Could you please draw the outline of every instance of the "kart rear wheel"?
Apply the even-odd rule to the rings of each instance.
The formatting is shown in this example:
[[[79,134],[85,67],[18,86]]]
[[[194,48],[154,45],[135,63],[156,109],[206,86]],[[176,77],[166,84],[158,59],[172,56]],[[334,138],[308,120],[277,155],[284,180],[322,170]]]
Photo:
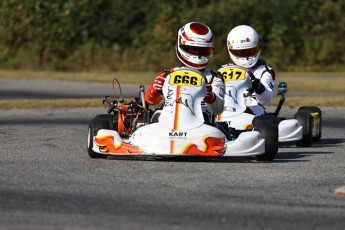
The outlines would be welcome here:
[[[295,114],[294,118],[298,120],[299,125],[301,125],[303,129],[303,136],[301,140],[296,141],[296,146],[303,147],[307,147],[311,146],[312,142],[312,117],[309,112],[300,111]]]
[[[264,154],[255,156],[256,160],[261,161],[273,161],[275,158],[278,151],[278,121],[276,117],[270,116],[258,116],[260,117],[255,117],[253,121],[254,130],[259,131],[263,139],[265,139],[265,152]]]
[[[306,106],[304,107],[300,107],[298,111],[299,112],[307,112],[311,114],[312,118],[312,124],[313,136],[312,138],[313,142],[317,142],[321,139],[322,133],[322,113],[320,108],[318,107],[310,106]]]
[[[88,153],[91,158],[104,158],[108,157],[106,155],[97,153],[93,151],[93,137],[98,134],[96,133],[101,129],[110,129],[110,125],[108,121],[104,119],[94,119],[90,121],[88,131]]]
[[[225,136],[227,140],[231,140],[231,136],[230,136],[228,124],[225,122],[216,122],[215,127],[219,129],[221,131],[222,131]]]

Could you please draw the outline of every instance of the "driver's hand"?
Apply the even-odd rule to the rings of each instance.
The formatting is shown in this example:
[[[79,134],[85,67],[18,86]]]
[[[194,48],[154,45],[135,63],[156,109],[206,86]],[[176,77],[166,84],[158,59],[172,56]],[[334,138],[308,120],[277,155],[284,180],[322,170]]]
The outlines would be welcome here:
[[[206,104],[211,104],[216,100],[216,96],[212,90],[212,85],[210,83],[206,83],[206,96],[204,98],[204,102],[208,103]]]
[[[155,78],[153,85],[153,89],[156,91],[161,91],[164,83],[165,81],[165,76],[159,75]]]
[[[248,73],[249,74],[251,78],[252,88],[247,91],[251,92],[255,92],[257,94],[261,94],[265,91],[265,87],[260,81],[260,79],[255,78],[254,74],[249,70]]]
[[[252,81],[252,90],[257,94],[261,94],[265,91],[265,87],[264,86],[260,81],[259,79],[256,79]]]

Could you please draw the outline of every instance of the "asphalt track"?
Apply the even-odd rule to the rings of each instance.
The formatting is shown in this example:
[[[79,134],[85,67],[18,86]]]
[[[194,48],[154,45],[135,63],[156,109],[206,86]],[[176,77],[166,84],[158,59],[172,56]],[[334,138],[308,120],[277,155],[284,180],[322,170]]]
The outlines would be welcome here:
[[[52,109],[0,110],[0,229],[344,229],[345,221],[345,196],[336,195],[333,191],[345,185],[345,108],[323,108],[323,136],[320,142],[308,148],[298,148],[294,146],[281,147],[275,160],[270,163],[259,163],[247,158],[196,159],[122,158],[92,159],[88,157],[86,149],[87,124],[92,117],[104,112],[104,108],[85,108],[81,109]],[[283,115],[289,117],[296,111],[292,108],[283,109]],[[51,94],[64,95],[57,88],[50,91]],[[78,85],[72,93],[80,95]]]
[[[22,80],[0,79],[0,100],[21,99],[52,99],[75,98],[99,98],[101,99],[105,96],[113,96],[113,90],[111,82],[109,84],[103,83],[97,83],[73,82],[59,81],[37,80]],[[121,86],[122,94],[123,98],[128,98],[140,95],[139,94],[139,85],[133,85],[123,84]],[[118,98],[121,95],[120,90],[116,84],[115,89],[115,93]]]

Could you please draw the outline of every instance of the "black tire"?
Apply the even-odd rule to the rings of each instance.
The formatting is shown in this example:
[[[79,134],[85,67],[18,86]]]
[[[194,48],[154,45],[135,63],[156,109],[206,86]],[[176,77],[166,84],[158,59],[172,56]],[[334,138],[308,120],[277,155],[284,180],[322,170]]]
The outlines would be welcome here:
[[[296,146],[303,147],[307,147],[311,146],[312,142],[312,117],[309,112],[305,112],[301,111],[303,112],[297,112],[294,117],[294,118],[298,120],[299,126],[300,124],[303,128],[303,136],[301,140],[297,141],[296,142]]]
[[[97,115],[94,119],[100,120],[104,120],[108,122],[109,123],[109,127],[112,131],[113,130],[117,131],[117,118],[115,118],[115,115],[111,114],[99,114],[101,115]]]
[[[216,122],[215,127],[219,129],[221,131],[222,131],[225,136],[227,140],[231,140],[231,138],[228,125],[227,122]]]
[[[106,155],[97,153],[92,150],[93,146],[93,137],[98,134],[96,133],[101,129],[110,129],[110,126],[108,121],[104,119],[94,119],[90,121],[88,131],[88,153],[91,158],[105,158],[108,156]]]
[[[313,142],[317,142],[320,141],[322,134],[322,113],[320,108],[318,107],[310,106],[306,106],[304,107],[300,107],[298,111],[299,112],[308,112],[312,117],[312,124],[313,135],[312,140]]]
[[[276,117],[270,116],[258,116],[260,117],[255,117],[253,121],[254,130],[259,131],[263,139],[265,139],[265,152],[264,154],[255,156],[256,160],[261,161],[273,161],[275,158],[278,151],[278,120]]]

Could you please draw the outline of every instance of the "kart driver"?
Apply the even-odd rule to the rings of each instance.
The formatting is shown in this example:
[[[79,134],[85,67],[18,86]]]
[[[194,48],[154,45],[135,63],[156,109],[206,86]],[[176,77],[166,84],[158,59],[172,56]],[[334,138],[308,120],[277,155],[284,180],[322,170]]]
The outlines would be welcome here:
[[[212,58],[214,46],[214,37],[212,31],[207,25],[197,22],[190,22],[181,27],[178,31],[177,39],[175,48],[176,50],[176,54],[183,66],[192,68],[201,71],[206,79],[206,95],[203,100],[206,104],[207,107],[203,106],[203,111],[210,117],[208,118],[214,120],[214,116],[223,112],[224,108],[224,98],[225,85],[222,76],[211,70],[206,67]],[[169,70],[164,70],[160,72],[148,89],[145,94],[145,101],[150,105],[158,104],[162,99],[161,92],[166,76],[181,67],[176,67]],[[210,120],[205,123],[207,123],[208,122],[213,122]]]
[[[252,88],[247,91],[253,92],[251,96],[245,98],[245,102],[248,108],[257,116],[263,115],[265,111],[263,106],[271,103],[274,93],[276,85],[274,70],[271,67],[267,66],[264,60],[259,60],[260,55],[259,36],[255,30],[251,27],[246,25],[241,25],[232,29],[227,36],[227,46],[231,61],[231,63],[224,66],[229,66],[236,65],[250,70],[255,75],[255,80],[252,80]]]

